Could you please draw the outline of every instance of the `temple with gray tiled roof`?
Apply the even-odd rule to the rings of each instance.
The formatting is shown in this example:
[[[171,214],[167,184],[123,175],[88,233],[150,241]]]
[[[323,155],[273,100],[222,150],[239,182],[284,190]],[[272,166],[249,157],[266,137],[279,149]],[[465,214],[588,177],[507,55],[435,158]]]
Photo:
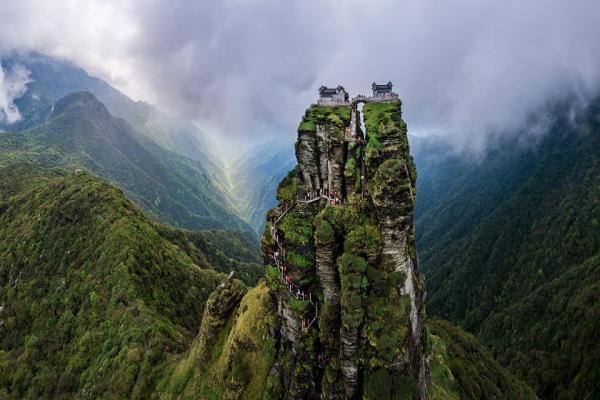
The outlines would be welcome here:
[[[376,97],[388,96],[392,93],[392,84],[390,80],[387,84],[377,84],[373,81],[372,88],[373,92],[373,96]]]
[[[336,88],[330,88],[323,86],[319,87],[319,103],[323,102],[340,103],[349,101],[349,96],[347,92],[341,85]]]

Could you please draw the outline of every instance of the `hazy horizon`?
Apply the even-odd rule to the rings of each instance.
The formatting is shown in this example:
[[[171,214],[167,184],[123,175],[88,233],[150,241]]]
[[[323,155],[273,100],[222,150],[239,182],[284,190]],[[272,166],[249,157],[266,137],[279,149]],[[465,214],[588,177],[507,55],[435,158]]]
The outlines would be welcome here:
[[[522,126],[528,115],[551,100],[569,94],[585,101],[600,89],[600,47],[595,43],[600,34],[600,3],[589,0],[546,2],[539,0],[526,2],[468,2],[432,5],[414,1],[376,1],[368,8],[358,1],[340,2],[293,1],[279,4],[264,0],[219,3],[158,0],[151,3],[135,0],[49,3],[37,0],[3,3],[0,9],[0,57],[14,51],[36,51],[73,62],[93,75],[103,79],[136,100],[145,100],[171,113],[194,120],[215,141],[221,152],[234,154],[263,141],[278,137],[291,140],[305,108],[317,99],[317,87],[344,85],[351,95],[369,92],[371,83],[392,81],[404,104],[404,115],[412,135],[445,134],[457,148],[482,150],[496,137]],[[22,72],[0,72],[0,114],[15,118],[12,102],[28,79]]]

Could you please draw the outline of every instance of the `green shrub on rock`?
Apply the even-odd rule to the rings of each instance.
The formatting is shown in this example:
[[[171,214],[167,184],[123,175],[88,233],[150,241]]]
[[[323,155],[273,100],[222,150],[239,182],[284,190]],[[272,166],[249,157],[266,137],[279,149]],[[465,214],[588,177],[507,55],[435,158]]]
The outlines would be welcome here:
[[[353,229],[347,234],[344,244],[344,248],[346,252],[363,257],[369,260],[374,260],[380,252],[382,243],[381,242],[381,236],[377,226],[371,225],[360,225]]]
[[[342,293],[341,294],[342,322],[346,327],[351,328],[359,327],[362,322],[364,314],[363,301],[364,291],[362,287],[363,277],[367,267],[366,261],[360,257],[345,253],[338,260],[338,267],[340,275]]]
[[[392,380],[387,370],[383,369],[378,369],[367,377],[364,392],[363,400],[391,400],[392,386]]]
[[[299,190],[300,182],[297,176],[297,174],[294,169],[290,174],[288,174],[280,184],[277,189],[277,199],[281,202],[286,204],[290,204],[296,201],[299,194]]]
[[[331,224],[326,220],[320,219],[322,220],[317,220],[317,225],[315,233],[315,236],[317,243],[324,244],[331,243],[335,238],[335,232]]]

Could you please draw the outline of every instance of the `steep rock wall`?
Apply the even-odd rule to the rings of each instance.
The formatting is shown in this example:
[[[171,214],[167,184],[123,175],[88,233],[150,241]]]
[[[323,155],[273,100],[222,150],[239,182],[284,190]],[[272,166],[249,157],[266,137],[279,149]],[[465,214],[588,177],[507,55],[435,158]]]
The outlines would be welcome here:
[[[426,399],[429,376],[424,325],[424,284],[418,268],[412,220],[416,178],[408,147],[405,122],[401,120],[400,101],[364,105],[366,139],[359,128],[359,114],[350,107],[310,107],[300,124],[296,148],[298,167],[281,184],[278,190],[279,206],[270,212],[263,242],[268,284],[278,300],[278,312],[282,321],[277,363],[283,398],[364,399],[393,398],[400,395],[415,399]]]
[[[535,399],[531,391],[504,371],[469,337],[462,337],[460,331],[441,322],[433,323],[434,335],[428,335],[424,329],[423,287],[413,236],[412,217],[415,175],[406,140],[406,127],[401,119],[399,101],[365,108],[367,134],[366,141],[358,132],[335,144],[348,120],[349,111],[332,108],[310,109],[301,124],[300,135],[315,134],[316,152],[313,159],[325,160],[319,167],[335,162],[344,166],[342,181],[346,189],[340,198],[316,196],[305,176],[311,176],[315,171],[302,165],[290,172],[277,189],[280,206],[270,211],[262,243],[267,280],[239,299],[245,290],[234,281],[219,286],[208,302],[198,338],[189,354],[176,368],[168,386],[170,398],[193,399],[208,398],[238,399],[364,399],[368,400],[490,398]],[[331,159],[333,145],[342,145],[342,161]],[[429,355],[432,360],[433,379],[430,383]]]

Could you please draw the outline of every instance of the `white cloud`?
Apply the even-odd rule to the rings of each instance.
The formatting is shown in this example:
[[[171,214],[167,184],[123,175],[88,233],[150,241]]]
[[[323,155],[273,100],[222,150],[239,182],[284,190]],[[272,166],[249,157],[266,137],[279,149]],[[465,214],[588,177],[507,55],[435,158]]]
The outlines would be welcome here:
[[[599,2],[595,0],[555,1],[535,0],[427,2],[416,0],[374,0],[367,2],[355,0],[211,0],[128,0],[47,2],[43,0],[0,1],[0,49],[32,49],[70,59],[112,83],[134,97],[146,99],[168,109],[197,119],[212,130],[233,137],[262,137],[278,131],[292,136],[304,108],[315,99],[317,86],[342,83],[354,93],[367,91],[372,80],[393,81],[403,100],[405,115],[411,132],[446,131],[457,145],[484,148],[492,134],[518,127],[532,110],[544,105],[547,100],[571,90],[588,96],[600,87]]]
[[[20,120],[21,116],[18,109],[13,102],[24,94],[27,89],[26,84],[30,81],[29,76],[29,71],[19,65],[15,65],[9,70],[4,71],[4,68],[0,67],[0,122],[6,122],[10,124],[14,123]]]

